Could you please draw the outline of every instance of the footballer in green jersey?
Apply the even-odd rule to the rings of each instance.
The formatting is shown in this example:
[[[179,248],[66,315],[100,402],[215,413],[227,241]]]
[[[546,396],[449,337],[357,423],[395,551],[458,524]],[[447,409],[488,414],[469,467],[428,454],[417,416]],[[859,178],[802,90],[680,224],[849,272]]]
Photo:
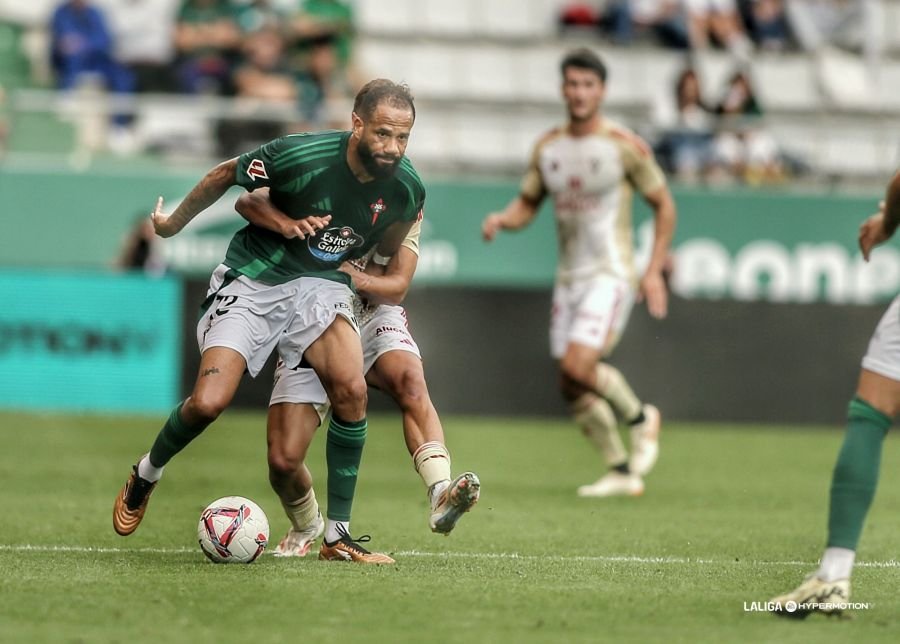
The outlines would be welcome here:
[[[191,219],[218,200],[231,186],[268,187],[277,212],[275,228],[251,224],[235,234],[221,269],[212,275],[211,292],[225,293],[197,336],[202,352],[198,375],[190,395],[174,408],[147,454],[138,460],[113,505],[113,529],[123,537],[132,534],[142,521],[151,494],[166,465],[228,407],[246,369],[269,355],[277,342],[280,354],[290,350],[316,371],[333,403],[326,450],[329,486],[328,522],[323,527],[337,558],[374,563],[391,563],[389,556],[365,552],[349,534],[349,517],[366,431],[366,387],[359,333],[353,320],[347,317],[352,280],[337,268],[373,248],[383,255],[393,256],[422,211],[426,191],[404,155],[415,118],[414,101],[407,87],[382,78],[367,83],[355,97],[351,131],[289,136],[274,141],[249,154],[222,162],[206,173],[171,215],[164,213],[161,197],[151,217],[156,233],[165,238],[178,233]]]
[[[355,176],[347,162],[347,147],[351,132],[333,132],[288,135],[238,157],[236,182],[249,190],[269,186],[272,204],[292,218],[299,219],[310,215],[331,216],[330,224],[315,235],[300,239],[286,239],[282,235],[250,224],[234,235],[224,263],[242,274],[265,283],[281,283],[303,275],[349,282],[348,276],[336,270],[342,262],[364,255],[394,222],[414,222],[423,210],[425,190],[411,163],[404,157],[398,158],[392,172],[363,183]]]

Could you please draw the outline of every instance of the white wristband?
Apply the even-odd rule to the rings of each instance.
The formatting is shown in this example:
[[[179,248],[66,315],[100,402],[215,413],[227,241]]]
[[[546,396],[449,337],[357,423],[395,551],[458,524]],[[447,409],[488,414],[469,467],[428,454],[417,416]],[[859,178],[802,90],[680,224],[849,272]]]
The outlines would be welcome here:
[[[384,256],[375,251],[371,260],[376,264],[380,266],[387,266],[391,259],[391,256]]]

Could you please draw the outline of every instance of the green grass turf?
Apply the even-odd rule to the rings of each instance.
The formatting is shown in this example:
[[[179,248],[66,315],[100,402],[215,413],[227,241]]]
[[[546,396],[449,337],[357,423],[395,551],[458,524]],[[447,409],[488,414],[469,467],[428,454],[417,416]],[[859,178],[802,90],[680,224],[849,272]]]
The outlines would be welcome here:
[[[444,420],[455,471],[474,469],[483,480],[483,499],[448,538],[427,530],[425,495],[404,448],[397,416],[372,417],[352,525],[354,534],[372,533],[372,548],[394,553],[396,566],[376,568],[306,559],[282,561],[266,554],[250,567],[209,564],[196,546],[196,524],[202,507],[219,496],[238,494],[255,499],[269,515],[274,544],[288,525],[266,479],[263,415],[229,412],[170,465],[139,531],[125,540],[112,533],[111,504],[136,457],[148,448],[162,419],[0,414],[0,502],[5,520],[0,536],[0,641],[5,642],[420,642],[798,642],[895,641],[900,628],[897,564],[857,568],[852,599],[871,605],[844,622],[815,615],[800,623],[744,610],[744,603],[763,601],[799,582],[820,554],[826,517],[828,481],[842,434],[836,429],[669,424],[664,430],[662,456],[640,499],[577,499],[574,489],[599,475],[597,456],[571,425],[563,421],[450,418]],[[897,558],[900,451],[894,437],[887,438],[881,483],[860,550],[861,562],[885,562]],[[319,477],[319,499],[324,500],[324,434],[320,432],[311,450],[310,466]]]

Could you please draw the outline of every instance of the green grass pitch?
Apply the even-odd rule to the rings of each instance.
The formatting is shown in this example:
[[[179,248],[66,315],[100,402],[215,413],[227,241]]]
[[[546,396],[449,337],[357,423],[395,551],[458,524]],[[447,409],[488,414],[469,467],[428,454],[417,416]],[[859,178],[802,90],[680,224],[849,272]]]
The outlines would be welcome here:
[[[445,428],[456,472],[471,468],[482,477],[483,499],[448,538],[429,533],[424,492],[403,445],[398,415],[371,417],[352,524],[354,534],[372,533],[372,547],[395,555],[396,566],[377,568],[307,559],[278,560],[267,553],[251,566],[209,564],[196,545],[196,527],[201,508],[217,497],[236,494],[254,498],[268,513],[275,545],[288,524],[267,482],[263,414],[229,412],[170,464],[138,532],[120,539],[111,528],[111,505],[134,460],[148,447],[163,419],[0,414],[0,503],[4,518],[0,539],[0,642],[151,642],[466,642],[895,642],[900,624],[898,547],[900,543],[900,446],[893,435],[886,442],[880,485],[861,546],[851,600],[870,604],[844,621],[815,615],[800,623],[745,609],[795,585],[813,568],[823,544],[830,473],[842,435],[836,429],[672,424],[663,427],[661,459],[640,499],[579,500],[574,489],[600,475],[598,457],[570,423],[552,420],[445,418]],[[324,502],[324,433],[320,431],[311,449],[310,463]]]

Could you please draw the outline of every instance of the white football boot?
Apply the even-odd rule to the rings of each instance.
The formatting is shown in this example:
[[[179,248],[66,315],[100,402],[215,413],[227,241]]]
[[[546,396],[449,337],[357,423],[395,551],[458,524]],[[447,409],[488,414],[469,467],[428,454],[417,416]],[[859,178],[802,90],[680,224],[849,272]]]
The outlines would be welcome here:
[[[480,482],[477,476],[471,472],[465,472],[455,479],[433,499],[429,523],[432,532],[448,535],[454,528],[459,519],[476,504],[480,496]]]
[[[631,457],[629,463],[629,470],[641,478],[651,471],[657,460],[659,451],[659,437],[661,422],[660,412],[655,406],[647,404],[643,406],[645,420],[641,423],[630,428],[631,448]]]
[[[641,478],[633,473],[626,474],[612,470],[592,484],[580,486],[577,491],[578,497],[601,497],[624,496],[640,496],[644,491],[644,484]]]
[[[302,530],[298,531],[293,529],[289,530],[285,537],[280,541],[274,552],[275,557],[303,557],[308,554],[314,542],[324,533],[325,527],[325,522],[319,512],[314,521],[308,526]]]
[[[845,579],[829,582],[823,580],[814,573],[807,576],[802,584],[795,589],[771,600],[775,605],[773,612],[780,616],[799,619],[805,618],[814,611],[831,616],[840,616],[843,612],[843,605],[849,603],[850,589],[850,579]]]

